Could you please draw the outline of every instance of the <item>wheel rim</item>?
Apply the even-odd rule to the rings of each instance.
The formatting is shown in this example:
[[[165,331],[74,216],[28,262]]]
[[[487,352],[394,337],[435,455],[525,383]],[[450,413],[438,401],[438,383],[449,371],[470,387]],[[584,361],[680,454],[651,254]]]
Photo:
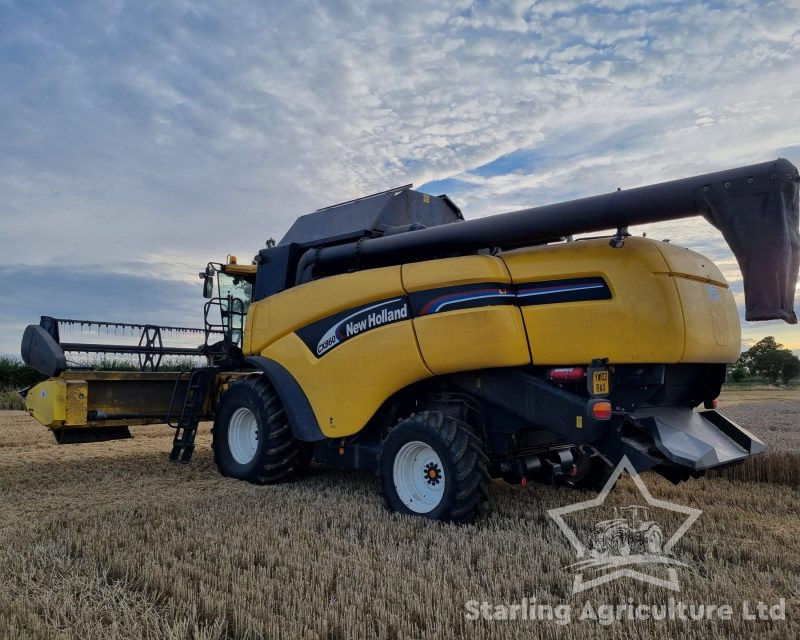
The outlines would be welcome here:
[[[235,461],[240,464],[246,464],[252,461],[255,456],[258,445],[258,426],[256,418],[249,409],[243,407],[236,410],[231,417],[228,429],[228,442],[230,451]]]
[[[417,441],[411,441],[402,446],[395,457],[393,467],[393,477],[395,488],[400,499],[407,508],[416,513],[427,513],[435,509],[440,503],[443,498],[446,482],[443,466],[440,458],[433,448],[425,443]]]

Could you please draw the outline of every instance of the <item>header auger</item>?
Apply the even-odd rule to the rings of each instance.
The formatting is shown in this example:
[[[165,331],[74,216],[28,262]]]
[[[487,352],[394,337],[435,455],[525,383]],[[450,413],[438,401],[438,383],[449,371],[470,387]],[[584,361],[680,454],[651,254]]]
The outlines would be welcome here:
[[[206,298],[203,354],[209,365],[181,374],[154,372],[114,373],[67,368],[58,338],[41,327],[28,327],[23,342],[23,358],[52,378],[27,392],[27,409],[63,441],[127,436],[127,425],[166,421],[177,428],[171,459],[188,462],[199,420],[214,418],[213,451],[220,473],[261,485],[299,477],[311,461],[378,473],[389,509],[463,523],[483,512],[491,476],[514,481],[537,479],[577,486],[596,486],[624,455],[640,471],[652,469],[677,482],[703,473],[706,469],[739,462],[765,449],[760,440],[713,409],[729,364],[740,352],[739,315],[727,282],[711,260],[673,244],[629,236],[628,226],[701,215],[720,230],[739,261],[744,278],[747,319],[797,321],[793,306],[800,259],[797,168],[782,160],[468,221],[449,198],[416,192],[408,185],[302,215],[278,244],[261,250],[250,265],[212,263],[201,273]],[[573,240],[573,234],[615,229],[610,237]]]

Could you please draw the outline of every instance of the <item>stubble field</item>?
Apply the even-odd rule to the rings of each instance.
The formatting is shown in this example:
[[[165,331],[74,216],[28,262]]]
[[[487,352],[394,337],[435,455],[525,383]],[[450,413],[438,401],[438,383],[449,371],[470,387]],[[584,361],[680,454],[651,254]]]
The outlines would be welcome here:
[[[739,392],[723,396],[723,412],[758,432],[772,448],[756,462],[677,487],[649,473],[642,476],[653,497],[704,510],[675,548],[675,557],[688,565],[678,569],[680,593],[624,579],[572,596],[573,550],[546,510],[595,497],[587,492],[530,483],[525,489],[496,481],[491,486],[493,514],[475,525],[456,527],[385,513],[372,475],[317,468],[308,478],[285,486],[257,487],[218,476],[211,457],[209,425],[204,426],[193,463],[182,467],[167,462],[172,432],[163,426],[134,428],[134,440],[57,447],[46,430],[22,412],[0,412],[0,638],[232,638],[600,638],[800,637],[800,396],[763,393],[754,398]],[[586,604],[664,603],[671,597],[686,603],[732,604],[735,616],[729,621],[623,621],[606,625],[576,618]],[[534,620],[494,621],[466,619],[466,601],[513,604],[525,599],[573,607],[571,624]],[[786,602],[785,621],[743,621],[742,601],[774,603]],[[611,493],[620,504],[642,503],[631,479],[623,479]]]

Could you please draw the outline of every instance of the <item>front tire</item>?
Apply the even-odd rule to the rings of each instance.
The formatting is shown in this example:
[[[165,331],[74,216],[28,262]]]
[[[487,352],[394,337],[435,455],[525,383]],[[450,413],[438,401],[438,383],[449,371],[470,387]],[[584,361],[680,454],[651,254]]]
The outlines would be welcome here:
[[[399,422],[391,431],[383,443],[379,463],[381,490],[386,506],[390,511],[425,517],[431,519],[461,523],[470,522],[487,510],[490,477],[487,469],[488,461],[481,442],[467,424],[441,412],[422,412]]]
[[[255,484],[271,484],[291,480],[298,476],[302,466],[300,452],[301,444],[293,436],[280,397],[267,379],[260,375],[255,375],[233,383],[221,398],[215,414],[212,447],[216,464],[222,475],[248,481]]]

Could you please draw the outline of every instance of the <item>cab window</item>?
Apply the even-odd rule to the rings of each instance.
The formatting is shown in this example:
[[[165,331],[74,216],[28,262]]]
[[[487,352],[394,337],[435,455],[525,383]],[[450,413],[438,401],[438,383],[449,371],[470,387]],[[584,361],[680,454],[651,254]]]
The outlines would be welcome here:
[[[240,347],[242,346],[245,317],[251,303],[253,284],[245,278],[224,273],[218,271],[218,287],[223,326],[226,337],[234,344]]]

